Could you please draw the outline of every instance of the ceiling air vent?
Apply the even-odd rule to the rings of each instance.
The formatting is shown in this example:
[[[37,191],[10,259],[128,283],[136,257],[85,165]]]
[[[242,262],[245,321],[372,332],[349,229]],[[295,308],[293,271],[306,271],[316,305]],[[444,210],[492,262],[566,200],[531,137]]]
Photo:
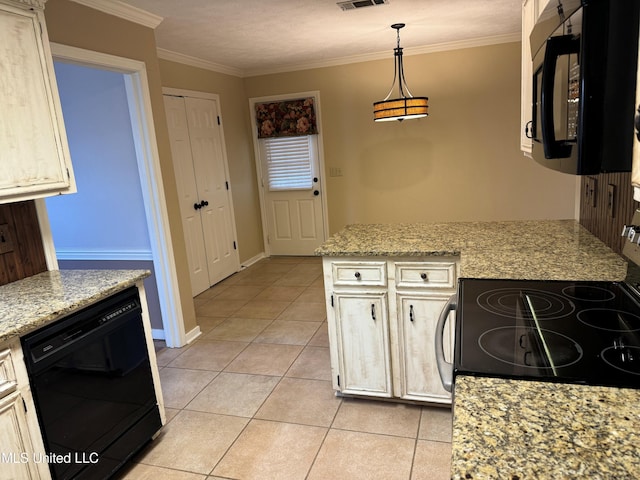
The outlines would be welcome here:
[[[379,5],[387,4],[390,2],[387,0],[353,0],[351,1],[337,2],[337,4],[343,11]]]

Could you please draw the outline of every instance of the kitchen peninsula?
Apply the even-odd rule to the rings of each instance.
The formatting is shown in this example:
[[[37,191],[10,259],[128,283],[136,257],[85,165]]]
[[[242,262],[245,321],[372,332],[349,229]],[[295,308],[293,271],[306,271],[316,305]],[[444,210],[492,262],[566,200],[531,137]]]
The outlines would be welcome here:
[[[460,277],[559,280],[601,280],[616,281],[625,279],[627,263],[574,220],[547,221],[462,222],[411,224],[353,224],[334,235],[316,250],[316,254],[326,257],[386,257],[391,256],[414,257],[427,256],[431,257],[460,256]]]
[[[640,478],[640,458],[637,454],[640,415],[635,411],[640,398],[638,390],[463,376],[456,379],[453,398],[452,479],[603,478]],[[380,225],[351,224],[333,236],[315,252],[323,257],[329,328],[334,376],[349,373],[349,360],[344,351],[344,328],[339,312],[332,306],[342,289],[354,296],[359,278],[347,286],[338,284],[348,277],[333,265],[354,264],[353,276],[375,283],[375,276],[367,276],[355,266],[376,261],[387,276],[389,286],[397,283],[402,271],[394,266],[398,263],[404,267],[412,261],[418,262],[420,268],[427,268],[445,262],[434,278],[448,295],[454,290],[453,277],[546,280],[587,280],[620,281],[626,277],[627,263],[574,220],[554,221],[461,222],[451,223]],[[417,396],[406,395],[405,382],[416,380],[407,363],[410,357],[402,353],[407,344],[401,332],[414,327],[419,317],[414,313],[407,315],[408,306],[417,313],[415,300],[434,296],[434,283],[422,294],[410,285],[400,288],[390,287],[383,297],[390,305],[388,327],[388,355],[393,361],[378,363],[389,368],[388,389],[383,396],[417,400]],[[363,285],[359,290],[370,297],[387,287]],[[432,275],[411,277],[417,286],[420,278],[432,284]],[[433,348],[433,333],[421,340],[429,348]],[[345,380],[333,381],[338,392],[345,387]],[[455,264],[454,273],[446,269],[447,264]],[[422,400],[434,402],[432,392]],[[431,319],[430,329],[435,330],[435,319]],[[448,403],[441,394],[438,403]],[[368,316],[360,315],[362,325]],[[404,308],[403,295],[409,298]],[[348,394],[358,394],[353,388]]]

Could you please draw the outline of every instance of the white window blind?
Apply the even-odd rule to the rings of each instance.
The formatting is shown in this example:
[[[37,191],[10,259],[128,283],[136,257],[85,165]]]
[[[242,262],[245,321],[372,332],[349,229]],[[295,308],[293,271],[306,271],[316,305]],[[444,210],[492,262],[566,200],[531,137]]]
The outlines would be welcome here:
[[[268,186],[270,191],[287,190],[300,190],[312,188],[312,165],[314,152],[313,143],[315,136],[311,135],[304,136],[267,138],[263,139],[266,158]]]

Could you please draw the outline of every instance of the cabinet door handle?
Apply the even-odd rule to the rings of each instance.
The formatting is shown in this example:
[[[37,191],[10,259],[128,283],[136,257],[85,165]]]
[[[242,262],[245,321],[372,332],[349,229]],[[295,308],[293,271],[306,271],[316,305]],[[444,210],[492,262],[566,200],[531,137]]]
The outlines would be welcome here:
[[[427,281],[428,279],[428,277],[426,273],[421,273],[420,275],[421,279]]]
[[[413,322],[415,318],[414,313],[414,309],[413,305],[410,305],[409,316],[411,322]]]
[[[361,275],[360,272],[356,271],[354,275],[356,279],[360,279]]]
[[[375,304],[371,304],[371,315],[373,320],[375,321],[376,319],[375,308]]]

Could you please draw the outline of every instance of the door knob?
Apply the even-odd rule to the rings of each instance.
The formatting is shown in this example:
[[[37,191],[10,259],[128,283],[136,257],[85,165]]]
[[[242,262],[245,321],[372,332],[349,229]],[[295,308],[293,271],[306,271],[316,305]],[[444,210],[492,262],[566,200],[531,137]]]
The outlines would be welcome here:
[[[194,203],[194,209],[197,210],[198,210],[206,206],[208,206],[209,202],[205,200],[203,200],[199,203]]]
[[[313,196],[318,196],[320,192],[318,190],[314,190],[313,194],[315,195]]]

